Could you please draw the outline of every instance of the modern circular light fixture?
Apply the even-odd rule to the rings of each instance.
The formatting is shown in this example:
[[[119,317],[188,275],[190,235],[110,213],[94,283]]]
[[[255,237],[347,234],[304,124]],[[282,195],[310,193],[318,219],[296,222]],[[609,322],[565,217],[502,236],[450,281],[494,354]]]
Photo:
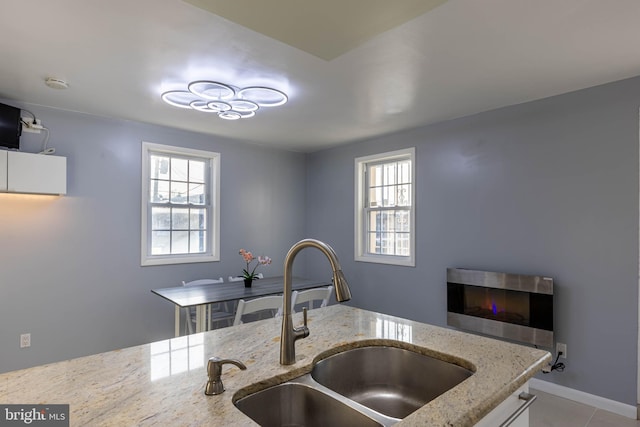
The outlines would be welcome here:
[[[190,109],[210,113],[217,113],[218,117],[227,120],[235,120],[253,117],[261,107],[273,107],[282,105],[288,101],[287,95],[283,92],[268,87],[258,86],[247,87],[236,91],[233,86],[218,82],[206,80],[199,80],[187,84],[188,90],[174,90],[166,92],[161,95],[162,100],[171,105],[179,108]]]

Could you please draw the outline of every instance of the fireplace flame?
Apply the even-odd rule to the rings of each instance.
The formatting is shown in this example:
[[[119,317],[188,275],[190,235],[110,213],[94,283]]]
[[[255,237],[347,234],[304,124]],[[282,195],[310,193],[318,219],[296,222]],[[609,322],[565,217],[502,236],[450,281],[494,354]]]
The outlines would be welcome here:
[[[496,315],[498,313],[498,309],[496,304],[493,301],[491,304],[491,310],[494,315]]]

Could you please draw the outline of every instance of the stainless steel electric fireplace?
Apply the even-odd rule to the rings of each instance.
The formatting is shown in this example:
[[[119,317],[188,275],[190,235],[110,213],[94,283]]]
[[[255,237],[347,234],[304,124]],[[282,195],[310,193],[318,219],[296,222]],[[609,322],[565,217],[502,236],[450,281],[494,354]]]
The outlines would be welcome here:
[[[455,268],[448,268],[447,273],[447,321],[448,325],[475,332],[549,348],[553,348],[553,279],[547,277],[490,272]]]

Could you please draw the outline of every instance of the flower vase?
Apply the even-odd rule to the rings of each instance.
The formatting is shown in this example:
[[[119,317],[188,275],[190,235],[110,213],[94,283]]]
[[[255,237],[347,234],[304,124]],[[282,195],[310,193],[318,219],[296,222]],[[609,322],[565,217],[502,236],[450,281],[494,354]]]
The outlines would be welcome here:
[[[245,278],[244,281],[244,285],[246,288],[250,288],[252,287],[252,283],[253,279],[251,278]]]

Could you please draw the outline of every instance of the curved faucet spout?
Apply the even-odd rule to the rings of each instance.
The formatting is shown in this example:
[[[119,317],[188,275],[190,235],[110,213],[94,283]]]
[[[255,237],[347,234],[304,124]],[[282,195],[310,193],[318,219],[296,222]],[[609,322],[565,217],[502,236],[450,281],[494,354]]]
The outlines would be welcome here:
[[[292,246],[285,257],[284,270],[284,285],[283,318],[281,340],[280,363],[283,365],[290,365],[295,363],[295,341],[308,336],[309,331],[306,325],[297,328],[293,327],[291,311],[292,285],[292,277],[293,263],[296,256],[303,248],[312,247],[319,249],[326,256],[330,263],[333,271],[333,280],[335,288],[337,302],[343,302],[349,300],[351,296],[350,290],[347,282],[345,278],[335,252],[330,246],[323,242],[313,239],[305,239],[298,242]]]

